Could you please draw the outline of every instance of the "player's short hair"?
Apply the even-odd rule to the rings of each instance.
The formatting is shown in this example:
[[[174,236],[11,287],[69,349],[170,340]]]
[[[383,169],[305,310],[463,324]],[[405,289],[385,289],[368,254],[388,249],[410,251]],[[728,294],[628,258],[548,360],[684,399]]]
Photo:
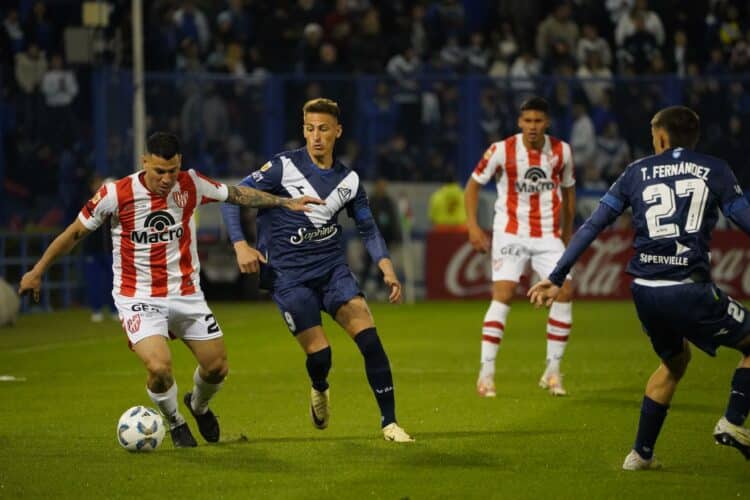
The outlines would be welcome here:
[[[521,104],[520,109],[521,114],[525,111],[530,110],[539,111],[549,115],[550,108],[548,102],[542,97],[535,96],[527,99]]]
[[[330,99],[324,98],[316,98],[306,102],[303,107],[303,115],[309,113],[321,113],[331,115],[338,121],[340,121],[340,112],[338,103]]]
[[[698,114],[688,107],[679,105],[665,108],[656,113],[651,123],[652,126],[664,129],[668,136],[671,147],[684,147],[692,149],[696,146],[700,135],[700,120]]]
[[[156,132],[147,138],[147,151],[151,154],[168,160],[180,153],[181,149],[180,142],[177,136],[171,133],[163,132]]]

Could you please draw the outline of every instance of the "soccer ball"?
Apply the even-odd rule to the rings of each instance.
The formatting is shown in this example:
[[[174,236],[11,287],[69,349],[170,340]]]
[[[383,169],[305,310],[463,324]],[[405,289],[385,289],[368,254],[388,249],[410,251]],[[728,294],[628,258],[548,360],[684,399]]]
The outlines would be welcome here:
[[[151,451],[157,448],[161,443],[165,435],[165,427],[161,416],[157,410],[143,406],[135,406],[125,411],[120,418],[117,427],[117,439],[121,446],[130,451]]]

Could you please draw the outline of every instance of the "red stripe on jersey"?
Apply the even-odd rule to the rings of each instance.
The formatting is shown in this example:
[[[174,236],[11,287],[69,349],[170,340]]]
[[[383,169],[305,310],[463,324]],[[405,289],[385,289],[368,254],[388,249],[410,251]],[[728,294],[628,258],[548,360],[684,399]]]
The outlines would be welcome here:
[[[191,251],[190,251],[192,236],[190,229],[190,220],[196,206],[197,194],[195,184],[189,174],[185,173],[177,178],[182,191],[188,193],[188,199],[183,211],[182,223],[183,233],[179,241],[180,259],[179,263],[180,267],[181,276],[180,295],[192,295],[196,290],[195,285],[192,280],[193,267]]]
[[[151,297],[166,297],[168,290],[167,255],[167,249],[168,243],[152,243],[150,249],[150,264],[149,266],[151,278]],[[151,204],[151,213],[158,211],[167,211],[167,205],[166,197],[150,194]]]
[[[210,203],[218,202],[219,200],[211,198],[204,196],[202,196],[201,201],[201,205],[207,204]]]
[[[540,193],[532,193],[529,197],[529,217],[530,237],[542,237],[540,201]],[[541,169],[541,155],[540,150],[532,149],[528,151],[529,167],[532,168],[536,167]]]
[[[547,339],[550,340],[554,341],[567,342],[568,338],[568,336],[562,336],[553,334],[548,332],[547,335]]]
[[[516,234],[518,230],[517,210],[518,204],[518,195],[515,186],[517,180],[516,149],[517,138],[515,135],[505,140],[506,156],[505,168],[507,175],[507,196],[506,207],[508,219],[505,230],[505,233]]]
[[[212,184],[216,187],[219,188],[221,187],[221,183],[218,182],[202,174],[197,171],[195,171],[196,175],[202,179]],[[188,175],[190,174],[185,173]]]
[[[481,175],[486,168],[490,158],[491,158],[494,153],[496,149],[496,144],[492,144],[490,148],[486,150],[482,158],[475,167],[474,172],[477,175]]]
[[[131,297],[135,296],[136,284],[136,272],[134,260],[134,253],[135,245],[130,237],[135,228],[135,208],[132,181],[132,177],[126,177],[116,183],[116,187],[119,215],[122,232],[120,239],[120,254],[121,282],[119,294],[124,296]]]
[[[483,323],[483,326],[486,327],[491,328],[495,328],[500,330],[504,330],[504,325],[502,322],[496,321],[488,321]]]
[[[487,335],[483,335],[482,337],[482,341],[486,341],[495,344],[499,344],[501,343],[501,339],[499,337],[495,337]]]
[[[569,329],[573,326],[572,325],[571,323],[566,323],[550,318],[548,320],[548,324],[555,327],[561,328],[565,328]]]
[[[552,180],[555,185],[555,187],[552,192],[553,197],[552,201],[553,219],[553,229],[555,237],[560,237],[561,233],[560,224],[560,209],[561,201],[558,192],[560,184],[562,180],[562,171],[564,163],[563,152],[563,143],[558,139],[550,137],[551,146],[553,157],[557,157],[557,163],[553,167]]]

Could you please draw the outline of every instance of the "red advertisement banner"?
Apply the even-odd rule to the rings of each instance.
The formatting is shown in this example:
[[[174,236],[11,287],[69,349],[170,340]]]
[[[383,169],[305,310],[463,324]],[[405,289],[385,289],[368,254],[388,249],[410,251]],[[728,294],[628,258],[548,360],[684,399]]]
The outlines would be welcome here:
[[[475,252],[468,241],[467,233],[456,231],[432,231],[427,235],[426,248],[426,290],[428,299],[488,298],[491,290],[491,266],[489,256]],[[624,272],[632,253],[632,233],[628,231],[612,231],[603,232],[581,258],[574,269],[573,275],[577,299],[629,299],[629,286],[632,278]],[[718,230],[713,233],[712,250],[712,275],[717,284],[735,299],[750,299],[750,239],[741,232],[729,230]]]

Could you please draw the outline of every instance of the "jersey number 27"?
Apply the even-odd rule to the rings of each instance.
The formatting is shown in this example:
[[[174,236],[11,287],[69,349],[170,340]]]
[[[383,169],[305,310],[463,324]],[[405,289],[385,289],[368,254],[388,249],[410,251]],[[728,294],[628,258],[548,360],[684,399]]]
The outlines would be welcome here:
[[[690,203],[684,226],[685,233],[693,233],[699,231],[701,227],[707,199],[707,188],[705,182],[700,179],[680,179],[675,182],[674,189],[665,183],[661,183],[650,185],[643,190],[643,199],[646,204],[650,205],[645,214],[649,232],[649,236],[653,239],[676,237],[680,235],[680,228],[677,223],[663,221],[673,216],[676,210],[675,194],[680,197],[690,197]]]

